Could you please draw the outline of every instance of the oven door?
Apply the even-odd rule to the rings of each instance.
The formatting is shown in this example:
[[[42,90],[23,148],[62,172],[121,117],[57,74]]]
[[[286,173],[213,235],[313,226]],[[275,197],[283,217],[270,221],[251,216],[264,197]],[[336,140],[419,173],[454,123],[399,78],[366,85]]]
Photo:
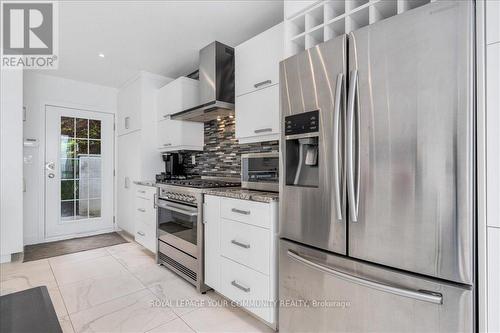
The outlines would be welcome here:
[[[197,244],[198,246],[198,220],[199,212],[197,206],[193,206],[162,199],[157,199],[158,213],[157,217],[158,227],[158,236],[160,240],[196,258],[198,255]]]

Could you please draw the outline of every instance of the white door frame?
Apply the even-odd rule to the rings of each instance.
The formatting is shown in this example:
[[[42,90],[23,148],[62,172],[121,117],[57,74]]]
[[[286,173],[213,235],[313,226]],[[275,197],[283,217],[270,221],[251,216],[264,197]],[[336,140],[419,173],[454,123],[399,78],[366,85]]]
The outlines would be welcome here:
[[[74,103],[58,101],[53,101],[45,100],[40,105],[40,111],[43,112],[43,120],[42,131],[43,142],[38,143],[42,149],[40,161],[41,174],[41,187],[42,191],[41,196],[41,209],[42,217],[39,224],[39,241],[36,243],[50,242],[54,241],[94,235],[118,230],[115,219],[116,213],[116,127],[116,114],[106,109],[103,109],[96,106]],[[47,237],[46,234],[46,181],[45,172],[46,150],[46,141],[47,137],[46,128],[46,107],[56,107],[108,114],[112,116],[113,127],[112,144],[112,159],[113,175],[112,198],[112,215],[113,223],[111,228],[95,231],[61,236]]]

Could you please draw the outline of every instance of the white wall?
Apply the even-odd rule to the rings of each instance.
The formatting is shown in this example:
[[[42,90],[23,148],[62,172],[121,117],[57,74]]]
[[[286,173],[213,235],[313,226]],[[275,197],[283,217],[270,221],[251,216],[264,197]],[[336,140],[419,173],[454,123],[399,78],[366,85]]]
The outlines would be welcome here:
[[[11,253],[23,252],[23,207],[22,160],[22,135],[23,75],[22,70],[11,70],[1,70],[0,97],[0,190],[0,262],[6,262],[11,260]]]
[[[116,113],[117,89],[88,83],[55,77],[43,74],[25,73],[24,80],[24,105],[26,109],[26,120],[24,124],[24,139],[38,139],[38,147],[24,149],[25,161],[28,156],[32,156],[30,165],[25,162],[24,167],[26,190],[24,194],[24,244],[32,244],[44,241],[44,187],[45,115],[45,104],[55,105],[103,112]]]

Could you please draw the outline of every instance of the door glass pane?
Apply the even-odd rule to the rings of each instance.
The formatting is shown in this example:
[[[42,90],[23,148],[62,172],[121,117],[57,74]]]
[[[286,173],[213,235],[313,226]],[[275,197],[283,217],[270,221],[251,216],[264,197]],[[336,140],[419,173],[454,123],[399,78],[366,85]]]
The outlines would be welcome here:
[[[89,152],[90,154],[99,155],[101,154],[101,141],[99,140],[90,140],[89,148]]]
[[[75,199],[88,199],[89,197],[89,180],[87,179],[81,179],[83,178],[75,180]]]
[[[88,119],[84,119],[78,118],[76,120],[76,138],[83,138],[87,139],[88,137]]]
[[[101,121],[99,120],[90,120],[89,123],[89,138],[92,139],[101,139]]]
[[[87,162],[88,169],[87,170],[89,178],[101,178],[101,157],[99,156],[89,156],[86,162]]]
[[[90,179],[89,182],[89,198],[95,199],[99,198],[100,200],[101,196],[101,179]]]
[[[88,210],[89,200],[85,199],[86,200],[77,200],[75,201],[76,205],[76,212],[75,219],[87,219],[88,217]]]
[[[62,180],[61,183],[61,200],[70,200],[74,199],[74,180]]]
[[[73,220],[74,216],[74,201],[64,201],[62,202],[61,203],[61,218],[64,220]]]
[[[65,117],[61,117],[61,135],[64,136],[70,137],[74,137],[75,118]]]
[[[94,218],[100,217],[101,215],[101,200],[99,199],[91,199],[93,200],[89,200],[89,217]]]
[[[75,178],[75,159],[61,159],[60,164],[61,175],[61,179],[71,179]]]
[[[67,136],[62,136],[61,139],[61,157],[64,158],[73,158],[75,155],[75,149],[76,143],[75,139],[66,137]]]
[[[85,155],[89,154],[88,153],[88,140],[86,139],[77,139],[76,142],[76,146],[75,153],[76,151],[76,156]]]
[[[61,193],[61,216],[63,221],[93,218],[97,218],[101,216],[101,190],[102,186],[101,163],[101,121],[99,120],[81,118],[61,117],[61,133],[60,140],[61,154],[60,165],[61,179],[60,183]]]

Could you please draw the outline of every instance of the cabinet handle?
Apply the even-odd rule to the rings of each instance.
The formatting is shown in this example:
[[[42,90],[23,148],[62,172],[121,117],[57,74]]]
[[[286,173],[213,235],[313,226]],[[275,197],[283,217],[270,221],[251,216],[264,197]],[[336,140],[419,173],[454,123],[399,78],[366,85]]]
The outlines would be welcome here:
[[[137,234],[139,234],[141,236],[145,236],[145,233],[141,231],[138,231]]]
[[[168,147],[166,146],[170,146],[173,144],[169,143],[164,143],[163,146]]]
[[[250,287],[246,287],[242,285],[235,280],[234,279],[231,283],[231,285],[232,285],[237,288],[245,292],[250,292]]]
[[[126,188],[126,189],[130,187],[130,179],[129,177],[125,177],[124,182],[124,188]]]
[[[130,125],[130,117],[125,117],[124,120],[124,125],[125,129],[129,129]]]
[[[146,212],[146,209],[142,208],[138,208],[137,210],[141,212]]]
[[[138,190],[139,193],[141,193],[145,194],[147,192],[143,190]]]
[[[254,84],[254,87],[257,88],[264,85],[271,84],[272,82],[272,81],[268,79],[269,80],[267,80]]]
[[[272,128],[264,128],[260,129],[254,130],[254,134],[255,133],[258,134],[256,133],[271,132],[272,130]]]
[[[156,209],[157,207],[156,200],[157,202],[157,193],[154,193],[153,198],[153,209]]]
[[[246,215],[250,215],[250,211],[241,210],[236,208],[232,208],[231,211],[235,213]]]
[[[239,246],[246,249],[250,248],[250,244],[247,244],[239,242],[235,240],[231,240],[231,243],[235,245]]]

